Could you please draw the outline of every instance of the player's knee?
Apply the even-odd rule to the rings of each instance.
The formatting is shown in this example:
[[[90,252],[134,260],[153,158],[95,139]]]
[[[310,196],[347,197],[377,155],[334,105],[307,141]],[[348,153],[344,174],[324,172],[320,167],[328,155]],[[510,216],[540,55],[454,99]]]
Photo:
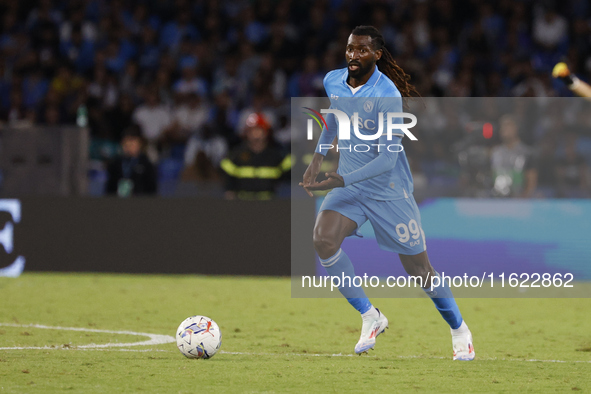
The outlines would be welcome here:
[[[334,255],[338,250],[340,246],[336,239],[334,237],[328,236],[317,231],[314,231],[313,241],[314,245],[316,251],[320,257],[325,259],[330,257]]]
[[[430,286],[430,281],[432,274],[431,270],[427,267],[420,265],[413,265],[415,266],[407,267],[406,270],[408,275],[414,277],[420,277],[421,281],[422,287],[426,287]]]

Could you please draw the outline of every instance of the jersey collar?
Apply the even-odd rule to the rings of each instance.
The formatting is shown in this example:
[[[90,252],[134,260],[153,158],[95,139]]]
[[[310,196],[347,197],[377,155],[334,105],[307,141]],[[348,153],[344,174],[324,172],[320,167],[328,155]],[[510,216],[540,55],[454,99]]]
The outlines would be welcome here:
[[[358,92],[364,88],[367,87],[373,87],[375,86],[382,75],[382,74],[379,70],[377,64],[376,64],[374,72],[368,80]],[[348,73],[348,69],[346,68],[342,78],[342,83],[349,89],[347,82]]]

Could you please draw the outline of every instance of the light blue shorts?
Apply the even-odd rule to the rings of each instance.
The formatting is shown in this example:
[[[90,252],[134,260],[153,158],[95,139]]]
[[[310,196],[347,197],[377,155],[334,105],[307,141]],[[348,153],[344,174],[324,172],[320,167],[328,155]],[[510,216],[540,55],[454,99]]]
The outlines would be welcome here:
[[[330,210],[335,211],[357,223],[357,230],[369,219],[374,231],[380,248],[386,250],[406,255],[416,255],[426,250],[425,236],[421,226],[421,221],[419,209],[412,195],[405,199],[389,201],[375,200],[368,197],[351,188],[335,188],[327,194],[319,210]]]

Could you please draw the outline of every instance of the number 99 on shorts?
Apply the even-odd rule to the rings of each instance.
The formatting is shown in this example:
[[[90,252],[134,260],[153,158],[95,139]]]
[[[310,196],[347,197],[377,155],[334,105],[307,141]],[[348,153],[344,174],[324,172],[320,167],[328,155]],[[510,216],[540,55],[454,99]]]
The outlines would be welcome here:
[[[408,242],[412,237],[413,241],[410,244],[411,247],[417,245],[421,241],[418,241],[421,235],[421,230],[418,224],[415,219],[411,219],[408,224],[402,223],[398,224],[395,229],[398,236],[398,241],[402,243]]]

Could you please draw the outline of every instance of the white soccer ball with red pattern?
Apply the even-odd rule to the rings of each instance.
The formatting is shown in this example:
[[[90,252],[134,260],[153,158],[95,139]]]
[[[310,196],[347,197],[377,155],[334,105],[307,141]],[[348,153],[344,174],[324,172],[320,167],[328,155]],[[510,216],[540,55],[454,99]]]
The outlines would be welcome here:
[[[222,334],[217,324],[211,319],[207,317],[198,315],[187,318],[181,323],[177,330],[176,339],[178,348],[182,354],[189,358],[200,358],[207,359],[213,357],[221,347],[222,339]]]

